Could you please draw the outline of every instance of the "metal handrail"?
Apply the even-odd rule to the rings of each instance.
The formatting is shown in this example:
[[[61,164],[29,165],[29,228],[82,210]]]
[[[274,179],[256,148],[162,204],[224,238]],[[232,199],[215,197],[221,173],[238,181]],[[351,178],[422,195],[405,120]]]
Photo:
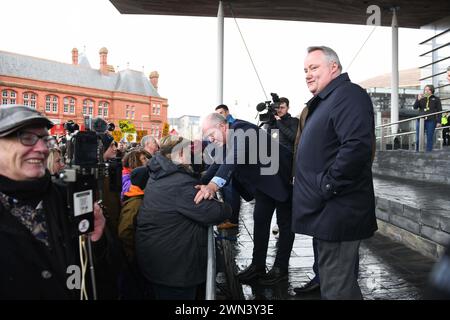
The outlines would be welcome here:
[[[395,122],[393,122],[376,126],[375,129],[393,125],[397,124],[414,120],[427,117],[434,115],[450,112],[449,110],[445,110],[441,111],[429,114],[422,115],[406,119]]]
[[[380,140],[380,149],[385,150],[384,138],[389,138],[398,137],[402,138],[404,136],[410,135],[414,133],[417,134],[417,129],[413,131],[410,131],[402,133],[398,133],[387,135],[383,135],[383,128],[391,126],[410,121],[419,120],[419,136],[416,142],[419,151],[424,151],[424,128],[425,118],[449,112],[448,110],[443,110],[435,113],[425,114],[418,116],[394,122],[379,125],[374,128],[379,129],[381,132],[379,137],[376,137],[376,140]],[[444,127],[440,127],[434,129],[436,130],[434,131],[450,127],[448,126]],[[441,147],[442,149],[442,144]]]
[[[405,132],[394,134],[383,136],[386,138],[392,137],[403,136],[407,135],[414,134],[417,132],[415,131],[407,131],[409,132]],[[440,130],[447,128],[450,128],[450,126],[443,126],[445,127],[440,126],[442,127],[437,127],[436,126],[435,131]],[[376,137],[377,140],[382,138],[380,137]]]

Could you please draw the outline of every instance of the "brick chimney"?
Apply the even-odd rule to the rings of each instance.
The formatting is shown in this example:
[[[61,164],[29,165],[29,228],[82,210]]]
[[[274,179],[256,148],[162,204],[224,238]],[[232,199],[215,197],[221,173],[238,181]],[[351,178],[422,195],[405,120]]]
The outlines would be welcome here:
[[[99,52],[100,56],[100,72],[103,74],[108,74],[109,70],[107,63],[107,56],[108,52],[107,48],[103,47],[102,47]]]
[[[73,48],[72,51],[72,64],[74,65],[78,65],[78,50],[77,48]]]
[[[157,91],[158,89],[158,85],[159,73],[156,71],[152,71],[150,74],[149,79],[150,77],[150,81],[153,86]]]

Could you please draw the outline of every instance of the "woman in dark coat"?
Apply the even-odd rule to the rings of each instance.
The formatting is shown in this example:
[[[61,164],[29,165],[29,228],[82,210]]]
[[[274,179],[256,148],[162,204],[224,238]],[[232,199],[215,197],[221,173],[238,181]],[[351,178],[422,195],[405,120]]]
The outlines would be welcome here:
[[[54,124],[35,110],[21,105],[0,106],[0,285],[0,300],[23,299],[31,300],[54,299],[80,299],[80,293],[76,271],[80,264],[78,238],[74,232],[67,207],[65,190],[52,182],[50,174],[46,169],[46,162],[50,149],[55,143],[47,131]],[[94,231],[91,236],[97,274],[97,292],[99,298],[114,298],[110,284],[114,278],[108,277],[108,269],[104,268],[108,262],[109,251],[104,231],[105,221],[100,206],[94,204]],[[88,288],[88,299],[93,296]]]
[[[198,204],[194,204],[194,198],[197,191],[195,187],[199,182],[194,176],[189,164],[190,148],[190,142],[181,137],[169,136],[161,139],[160,151],[150,161],[148,165],[150,176],[145,191],[144,199],[137,219],[136,242],[136,253],[140,268],[153,292],[156,299],[195,299],[197,287],[206,281],[207,251],[207,229],[209,225],[218,224],[231,216],[231,207],[215,200],[206,200]]]

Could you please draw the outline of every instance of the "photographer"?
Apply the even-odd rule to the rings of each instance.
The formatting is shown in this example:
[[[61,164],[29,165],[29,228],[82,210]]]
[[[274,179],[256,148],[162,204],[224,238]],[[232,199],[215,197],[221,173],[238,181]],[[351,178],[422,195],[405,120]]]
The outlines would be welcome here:
[[[49,148],[54,146],[55,141],[47,132],[54,124],[35,110],[23,105],[2,105],[0,109],[0,149],[2,153],[0,161],[0,299],[78,299],[81,290],[68,288],[71,267],[80,267],[78,239],[73,233],[66,202],[66,196],[61,187],[54,184],[46,167],[46,161],[49,154]],[[94,230],[91,235],[96,259],[96,268],[104,265],[107,251],[103,234],[105,223],[101,208],[95,203],[94,208]]]
[[[107,174],[103,182],[103,193],[102,198],[105,210],[105,215],[107,218],[107,223],[111,231],[117,236],[118,230],[119,218],[121,207],[122,176],[122,170],[121,159],[116,157],[117,151],[117,145],[112,136],[107,133],[102,133],[100,136],[104,148],[103,159],[107,165]]]
[[[274,129],[279,129],[279,144],[283,145],[293,152],[295,139],[297,134],[298,124],[299,120],[288,113],[289,109],[289,100],[282,96],[279,100],[278,108],[276,108],[276,115],[273,116],[275,120],[268,123],[267,130],[270,133]]]
[[[425,86],[423,95],[419,94],[413,106],[414,109],[419,109],[419,113],[420,115],[436,113],[442,110],[441,100],[434,95],[434,86],[430,84]],[[441,127],[441,114],[425,117],[424,126],[426,137],[426,151],[431,152],[433,148],[435,127]],[[419,148],[419,119],[417,119],[416,124],[416,152]]]

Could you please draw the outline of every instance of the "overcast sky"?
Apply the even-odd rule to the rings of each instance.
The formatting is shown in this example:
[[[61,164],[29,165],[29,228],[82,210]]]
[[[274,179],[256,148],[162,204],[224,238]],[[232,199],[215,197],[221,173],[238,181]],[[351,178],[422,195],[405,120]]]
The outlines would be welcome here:
[[[108,63],[121,70],[127,68],[143,71],[148,75],[153,70],[159,71],[159,94],[169,100],[169,117],[185,115],[204,115],[214,110],[216,104],[217,18],[208,18],[165,16],[121,15],[108,0],[0,0],[1,15],[0,28],[2,35],[0,50],[14,52],[62,62],[71,63],[71,51],[74,46],[85,52],[93,68],[99,68],[99,49],[104,46],[109,50]],[[324,24],[301,22],[237,19],[244,36],[267,94],[274,92],[291,100],[291,114],[297,114],[311,96],[305,85],[303,63],[307,47],[313,45],[325,45],[335,49],[341,60],[344,70],[349,72],[350,77],[355,83],[391,71],[391,29],[387,27],[377,27],[348,70],[349,65],[374,27],[368,26]],[[256,114],[255,106],[266,99],[255,74],[233,19],[225,19],[225,56],[224,103],[228,105],[235,116],[252,121]],[[399,69],[413,68],[424,64],[418,55],[425,50],[417,44],[429,35],[420,30],[401,28],[399,32]]]

